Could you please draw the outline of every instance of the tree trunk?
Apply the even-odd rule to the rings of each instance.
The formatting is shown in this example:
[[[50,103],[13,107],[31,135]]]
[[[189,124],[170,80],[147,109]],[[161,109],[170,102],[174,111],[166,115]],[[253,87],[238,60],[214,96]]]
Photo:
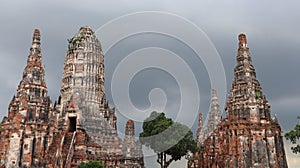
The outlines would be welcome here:
[[[158,153],[157,156],[158,156],[157,161],[161,166],[161,168],[165,168],[169,167],[170,163],[174,160],[172,158],[167,161],[167,154],[164,152],[160,152],[162,153]]]
[[[165,168],[169,167],[168,166],[166,160],[166,153],[164,153],[164,164]]]
[[[157,161],[161,166],[161,168],[164,168],[163,155],[162,153],[158,153],[158,157]]]

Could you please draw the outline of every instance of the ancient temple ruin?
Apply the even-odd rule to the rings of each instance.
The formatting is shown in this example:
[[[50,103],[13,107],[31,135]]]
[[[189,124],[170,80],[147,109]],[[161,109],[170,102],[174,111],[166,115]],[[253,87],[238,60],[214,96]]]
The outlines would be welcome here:
[[[188,163],[188,167],[193,168],[206,168],[210,167],[221,168],[246,168],[250,167],[257,168],[287,168],[287,162],[283,144],[283,140],[280,126],[276,117],[271,118],[271,113],[270,106],[263,92],[260,84],[256,78],[256,73],[252,62],[247,43],[246,35],[240,34],[238,38],[239,40],[237,57],[236,58],[236,65],[234,69],[234,79],[232,85],[231,91],[228,97],[225,110],[226,114],[226,117],[220,120],[219,123],[209,135],[202,140],[200,138],[198,145],[200,150],[196,153]],[[202,121],[199,121],[199,128],[203,127]]]
[[[117,119],[115,109],[110,107],[104,91],[104,56],[99,41],[90,27],[82,27],[76,35],[70,39],[64,64],[63,76],[59,99],[52,104],[48,93],[45,78],[45,71],[42,65],[42,53],[40,43],[40,30],[34,30],[32,42],[26,66],[16,92],[11,101],[8,108],[8,115],[2,119],[0,131],[0,167],[12,168],[41,167],[55,168],[76,167],[82,162],[86,162],[90,160],[101,160],[106,168],[144,168],[142,144],[134,138],[135,129],[133,120],[126,121],[125,136],[122,140],[117,134]],[[271,108],[256,77],[256,73],[250,55],[245,34],[240,34],[232,87],[225,108],[226,116],[222,118],[218,102],[216,90],[212,90],[212,99],[207,121],[203,125],[202,113],[199,114],[197,137],[197,144],[200,150],[188,161],[188,167],[195,168],[217,167],[222,168],[237,167],[246,168],[250,167],[257,168],[286,168],[287,164],[280,126],[276,117],[271,117]]]
[[[49,139],[48,132],[50,119],[52,114],[52,104],[47,92],[47,88],[44,76],[44,69],[42,65],[42,59],[40,43],[40,31],[35,29],[29,55],[27,60],[27,64],[24,70],[22,78],[17,88],[17,92],[15,96],[13,96],[8,108],[8,116],[3,118],[2,125],[1,123],[2,128],[0,132],[0,165],[4,165],[6,167],[29,167],[32,165],[40,165],[41,162],[44,162],[45,152],[49,143]]]
[[[208,114],[207,121],[205,125],[205,126],[201,132],[203,132],[203,137],[200,137],[201,140],[199,141],[202,141],[212,134],[213,132],[217,127],[220,122],[221,116],[222,115],[218,101],[217,94],[215,89],[212,89],[212,96],[210,110]]]
[[[104,56],[99,41],[90,27],[82,27],[78,33],[69,41],[67,53],[64,65],[62,84],[59,98],[53,105],[48,95],[47,97],[47,90],[42,63],[42,57],[40,43],[40,32],[36,29],[34,32],[32,44],[25,69],[23,73],[23,77],[17,89],[17,93],[13,98],[8,109],[8,116],[3,119],[0,132],[0,167],[47,167],[52,168],[61,167],[77,167],[81,162],[85,162],[91,160],[97,160],[102,161],[105,167],[118,168],[140,168],[144,167],[142,148],[141,143],[134,139],[134,124],[132,120],[128,121],[126,127],[126,135],[124,140],[118,137],[116,127],[117,119],[115,109],[110,107],[108,102],[105,97],[104,88]]]

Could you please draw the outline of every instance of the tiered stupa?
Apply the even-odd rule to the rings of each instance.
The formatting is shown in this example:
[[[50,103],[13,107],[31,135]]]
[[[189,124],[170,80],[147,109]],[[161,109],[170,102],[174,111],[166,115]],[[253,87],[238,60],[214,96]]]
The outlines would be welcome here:
[[[35,29],[29,55],[27,60],[27,64],[23,72],[23,76],[17,89],[17,92],[11,101],[8,108],[8,116],[3,119],[0,132],[0,165],[5,165],[5,167],[30,167],[33,165],[42,165],[45,158],[45,153],[47,149],[49,136],[48,135],[49,124],[52,110],[52,106],[50,98],[49,98],[44,75],[44,69],[42,65],[42,56],[40,44],[40,34],[39,30]]]
[[[216,90],[214,89],[212,89],[212,96],[210,110],[208,114],[208,116],[207,121],[203,130],[203,137],[201,137],[202,141],[212,134],[217,127],[220,122],[222,113],[219,107],[219,105]]]
[[[99,160],[103,161],[105,167],[131,167],[124,162],[127,157],[127,153],[122,153],[123,141],[117,136],[116,123],[117,121],[115,109],[110,108],[108,102],[105,97],[104,88],[104,57],[100,43],[96,36],[90,27],[82,27],[78,33],[69,41],[68,49],[64,65],[64,69],[61,90],[61,94],[58,101],[55,105],[58,120],[58,124],[54,132],[52,147],[49,153],[49,164],[53,167],[75,167],[81,162],[91,160]],[[136,162],[136,167],[143,167],[143,158],[142,151],[139,149],[139,158],[135,158],[132,162]],[[142,145],[131,144],[137,147]]]
[[[286,168],[287,166],[286,157],[283,144],[283,140],[280,126],[276,117],[271,118],[271,113],[270,106],[263,92],[260,84],[256,78],[256,73],[252,62],[247,43],[246,35],[240,34],[238,38],[239,40],[237,57],[236,58],[237,63],[234,72],[234,79],[232,85],[231,92],[228,97],[226,105],[226,117],[222,120],[211,134],[202,141],[204,142],[199,145],[200,149],[189,162],[188,167],[197,167],[201,168],[206,167],[233,168],[246,168],[250,167],[255,168]]]
[[[3,119],[0,131],[0,167],[12,168],[23,167],[40,167],[55,168],[76,167],[82,162],[86,162],[90,160],[95,160],[102,161],[105,168],[144,168],[142,147],[140,143],[134,139],[134,124],[132,120],[127,121],[130,123],[126,127],[126,135],[124,140],[118,137],[116,125],[117,120],[115,109],[109,107],[109,104],[105,97],[104,88],[104,56],[99,41],[90,27],[82,27],[78,33],[69,42],[68,49],[64,65],[63,79],[59,98],[53,108],[49,97],[47,95],[47,89],[41,59],[40,36],[40,32],[36,29],[34,33],[32,45],[23,77],[18,87],[17,92],[10,103],[8,116]]]

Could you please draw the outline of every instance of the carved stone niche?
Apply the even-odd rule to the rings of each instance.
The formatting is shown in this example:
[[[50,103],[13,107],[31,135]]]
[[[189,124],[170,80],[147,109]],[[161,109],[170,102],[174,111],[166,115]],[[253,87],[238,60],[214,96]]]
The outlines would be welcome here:
[[[77,64],[75,68],[75,72],[78,73],[85,71],[84,70],[84,65],[82,64]]]

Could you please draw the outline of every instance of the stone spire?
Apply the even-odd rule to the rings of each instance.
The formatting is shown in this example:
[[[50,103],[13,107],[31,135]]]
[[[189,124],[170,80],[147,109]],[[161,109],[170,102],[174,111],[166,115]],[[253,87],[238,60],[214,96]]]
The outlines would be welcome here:
[[[8,109],[8,117],[4,117],[2,124],[2,130],[0,130],[0,134],[2,138],[0,138],[0,148],[1,154],[0,161],[0,165],[7,167],[37,167],[42,164],[46,148],[46,140],[48,137],[49,118],[52,111],[50,98],[47,94],[47,89],[44,74],[44,69],[42,66],[42,59],[40,43],[40,31],[36,28],[34,31],[32,43],[27,61],[27,64],[24,70],[22,78],[18,87],[16,95],[12,99]]]
[[[30,54],[32,55],[36,55],[41,54],[40,41],[40,31],[37,29],[34,30],[34,31],[32,43],[32,46],[30,50]]]
[[[284,149],[283,140],[279,123],[270,118],[270,105],[263,94],[262,89],[256,77],[255,69],[254,69],[247,44],[247,40],[245,34],[241,34],[237,37],[239,41],[238,46],[237,63],[234,69],[234,81],[233,79],[231,90],[226,103],[226,117],[222,119],[212,134],[206,138],[203,143],[203,150],[199,151],[201,160],[198,163],[198,167],[215,167],[234,168],[243,167],[286,168],[287,166],[286,157]],[[216,100],[213,90],[213,95],[212,102]],[[212,103],[211,107],[213,109],[219,107],[212,105],[215,103]],[[209,127],[211,123],[209,119],[206,126]],[[208,117],[213,118],[214,114]]]
[[[101,44],[94,33],[90,27],[82,27],[80,30],[72,39],[68,40],[69,42],[67,54],[65,61],[64,68],[61,90],[62,104],[68,102],[75,93],[79,93],[85,98],[83,103],[91,107],[96,106],[103,107],[105,103],[104,82],[104,56],[101,48]]]
[[[239,42],[238,50],[239,49],[243,49],[241,48],[245,49],[248,49],[246,35],[245,34],[241,34],[238,36]]]
[[[219,124],[221,117],[221,112],[219,106],[216,90],[214,89],[212,89],[212,97],[211,101],[210,110],[208,114],[208,121],[207,119],[206,125],[204,131],[204,139],[205,139],[216,129],[218,124]]]
[[[249,119],[254,122],[258,122],[260,118],[270,119],[270,107],[265,97],[262,92],[262,89],[259,82],[256,78],[256,74],[251,58],[249,50],[247,43],[246,35],[241,33],[238,37],[239,41],[238,47],[238,51],[236,59],[237,63],[234,69],[234,79],[231,90],[231,94],[228,98],[226,111],[226,115],[231,119],[235,117]]]
[[[40,43],[40,32],[37,28],[36,30],[35,28],[33,36],[32,45],[30,49],[30,52],[27,60],[27,64],[24,70],[23,74],[23,78],[21,82],[22,83],[28,83],[37,85],[41,85],[46,88],[46,84],[44,76],[44,69],[42,66],[42,57]]]
[[[247,81],[251,80],[256,78],[256,75],[255,70],[252,64],[252,60],[250,54],[247,42],[246,36],[245,34],[241,34],[238,36],[239,42],[238,47],[238,51],[236,59],[237,64],[235,68],[235,80],[240,81],[247,79]]]
[[[104,57],[102,52],[100,43],[91,28],[87,27],[82,27],[78,33],[69,42],[69,46],[65,62],[61,94],[53,109],[51,103],[50,99],[47,95],[47,90],[42,63],[42,59],[40,43],[40,33],[38,29],[34,30],[32,44],[22,79],[18,87],[16,96],[14,95],[9,106],[8,116],[2,119],[0,133],[0,167],[14,168],[23,167],[77,167],[81,162],[85,162],[89,160],[97,160],[102,161],[105,167],[127,167],[144,168],[142,146],[140,142],[134,140],[134,124],[132,120],[128,121],[126,129],[126,137],[124,141],[116,135],[116,115],[115,110],[110,108],[108,103],[105,99],[104,90]]]
[[[197,146],[201,146],[200,145],[203,141],[203,121],[202,112],[199,113],[198,124],[197,134],[196,137],[197,135],[196,140]]]
[[[109,105],[105,98],[104,87],[104,56],[102,51],[100,42],[91,28],[86,26],[87,27],[81,27],[78,33],[74,37],[69,40],[68,49],[65,60],[60,97],[56,107],[60,113],[59,116],[59,122],[58,126],[65,126],[65,129],[70,129],[74,131],[78,128],[82,128],[97,142],[102,143],[106,141],[100,133],[116,136],[116,114],[114,109],[109,108]]]
[[[126,127],[126,134],[124,142],[117,136],[116,121],[116,113],[114,108],[110,108],[108,102],[105,98],[104,87],[104,57],[100,43],[92,29],[86,26],[80,28],[79,32],[72,38],[68,40],[68,49],[65,60],[61,90],[60,95],[55,107],[58,112],[56,118],[58,119],[53,138],[48,155],[49,158],[47,164],[52,165],[49,167],[73,167],[86,160],[101,160],[106,167],[143,167],[143,163],[142,146],[135,141],[134,136],[134,124],[132,120],[129,120]]]
[[[133,137],[134,135],[135,129],[133,120],[128,120],[126,124],[125,133],[126,137],[127,136]]]
[[[25,116],[31,118],[41,117],[44,118],[49,114],[40,114],[41,111],[48,112],[49,111],[50,99],[47,95],[48,91],[47,90],[45,79],[45,71],[42,65],[42,57],[40,43],[40,31],[37,29],[35,29],[33,35],[32,44],[29,55],[27,60],[27,64],[23,72],[23,76],[18,87],[17,92],[16,98],[13,100],[17,100],[21,101],[21,106],[31,109],[27,111],[19,111]],[[39,110],[36,110],[37,103],[39,103]]]
[[[122,149],[125,161],[124,167],[143,167],[144,165],[143,160],[142,145],[139,140],[135,140],[134,135],[135,129],[133,120],[128,120],[126,124],[125,131],[125,135]]]

